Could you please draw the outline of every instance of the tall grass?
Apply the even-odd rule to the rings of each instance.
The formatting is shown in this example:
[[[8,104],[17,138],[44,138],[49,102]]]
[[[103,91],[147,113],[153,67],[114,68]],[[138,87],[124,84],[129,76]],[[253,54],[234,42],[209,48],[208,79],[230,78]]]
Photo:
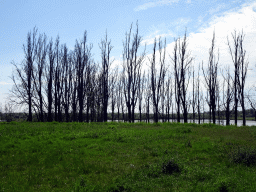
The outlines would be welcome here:
[[[0,191],[256,191],[256,150],[256,127],[241,127],[229,126],[225,127],[209,124],[198,125],[194,124],[166,123],[149,124],[143,123],[118,123],[114,122],[108,123],[30,123],[26,122],[20,123],[12,122],[8,123],[2,122],[0,126]]]

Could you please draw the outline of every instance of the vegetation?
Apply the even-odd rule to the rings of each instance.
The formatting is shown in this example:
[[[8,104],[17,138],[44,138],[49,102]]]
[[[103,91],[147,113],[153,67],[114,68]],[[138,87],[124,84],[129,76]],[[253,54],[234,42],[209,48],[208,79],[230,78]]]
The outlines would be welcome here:
[[[11,112],[9,113],[0,113],[0,120],[3,120],[8,122],[15,121],[21,122],[22,121],[26,121],[28,116],[24,113],[17,113]],[[129,114],[125,113],[122,115],[119,114],[115,112],[116,113],[108,113],[107,116],[107,120],[118,121],[123,121],[127,122],[128,120],[128,115]],[[142,120],[148,122],[148,119],[153,122],[154,118],[154,114],[140,113],[135,113],[134,115],[134,119],[138,121]],[[246,120],[252,120],[256,121],[256,116],[255,118],[254,110],[250,109],[246,111]],[[200,113],[201,122],[199,123],[204,123],[204,120],[210,119],[210,112]],[[216,112],[220,115],[215,117],[217,118],[215,119],[225,120],[225,111],[218,111]],[[190,120],[196,119],[194,120],[199,119],[199,115],[197,114],[196,113],[193,117],[193,113],[188,113],[188,119],[192,119]],[[167,121],[168,123],[168,115],[164,114],[163,116],[162,114],[158,116],[159,120]],[[169,121],[172,122],[172,119],[177,120],[177,114],[175,113],[169,115]],[[242,111],[238,111],[238,120],[243,120]],[[234,112],[230,112],[230,120],[234,120]],[[38,120],[36,114],[33,114],[32,116],[33,121],[37,121]],[[69,113],[69,116],[72,117],[72,113]],[[183,115],[180,115],[180,118],[183,119]],[[62,115],[65,116],[64,112]],[[84,116],[87,114],[83,114]]]
[[[209,43],[209,60],[196,65],[188,47],[189,41],[186,30],[184,36],[174,39],[172,50],[167,49],[166,39],[155,38],[152,51],[148,54],[144,45],[142,37],[139,33],[138,21],[135,26],[131,25],[124,37],[122,55],[122,59],[113,65],[112,53],[113,47],[107,33],[99,43],[100,55],[100,61],[95,61],[92,52],[93,45],[88,43],[86,30],[82,39],[75,42],[74,50],[68,50],[66,43],[61,45],[59,36],[55,41],[43,34],[39,33],[36,27],[28,33],[26,42],[23,46],[24,60],[19,63],[13,63],[14,69],[12,76],[13,85],[8,101],[3,111],[0,106],[0,112],[4,111],[10,114],[12,109],[25,111],[27,121],[90,122],[104,122],[108,120],[123,119],[130,122],[143,119],[148,121],[153,118],[156,123],[162,119],[176,118],[178,123],[182,119],[186,124],[189,118],[198,118],[199,124],[202,119],[209,118],[214,124],[220,119],[226,119],[226,125],[230,125],[230,119],[234,118],[236,126],[239,118],[243,118],[243,125],[246,126],[247,111],[250,106],[256,120],[256,87],[252,84],[247,91],[245,89],[248,66],[246,50],[243,46],[245,35],[241,32],[235,31],[227,36],[227,48],[230,53],[230,62],[233,66],[233,71],[227,66],[221,69],[222,64],[218,64],[220,55],[215,44],[215,30],[212,39]],[[8,121],[13,120],[8,115]]]
[[[256,191],[255,175],[256,153],[254,146],[256,146],[256,127],[221,126],[208,124],[152,123],[154,124],[138,123],[80,123],[76,122],[70,123],[48,122],[43,123],[37,122],[0,122],[0,191],[102,191]]]

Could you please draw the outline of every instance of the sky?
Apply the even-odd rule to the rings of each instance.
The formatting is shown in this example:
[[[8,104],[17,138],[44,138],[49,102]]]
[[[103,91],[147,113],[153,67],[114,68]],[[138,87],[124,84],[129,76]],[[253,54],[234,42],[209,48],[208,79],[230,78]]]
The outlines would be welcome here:
[[[155,37],[159,37],[166,38],[167,48],[168,55],[172,53],[174,38],[182,37],[186,29],[187,33],[190,53],[193,58],[193,65],[198,66],[203,60],[206,65],[208,58],[208,52],[211,45],[211,41],[214,29],[216,36],[216,46],[220,53],[220,58],[219,63],[221,67],[230,65],[232,69],[232,61],[228,51],[227,36],[231,39],[231,34],[234,30],[241,31],[245,34],[244,47],[247,52],[247,57],[249,64],[247,87],[255,84],[256,78],[256,53],[256,0],[213,0],[209,1],[203,0],[95,0],[46,0],[42,1],[30,0],[0,0],[0,103],[4,104],[8,97],[9,90],[13,87],[11,78],[13,67],[12,62],[19,64],[24,59],[23,44],[26,44],[27,33],[32,30],[36,25],[39,33],[45,33],[49,39],[55,40],[59,34],[61,44],[66,43],[67,47],[72,50],[76,40],[81,40],[86,29],[88,42],[93,44],[92,54],[95,61],[100,61],[100,53],[99,44],[107,32],[108,36],[112,43],[113,47],[111,54],[112,59],[115,59],[114,65],[120,65],[125,34],[133,23],[134,28],[137,21],[139,25],[139,33],[143,39],[142,43],[147,45],[146,50],[148,57],[152,52],[152,46]]]

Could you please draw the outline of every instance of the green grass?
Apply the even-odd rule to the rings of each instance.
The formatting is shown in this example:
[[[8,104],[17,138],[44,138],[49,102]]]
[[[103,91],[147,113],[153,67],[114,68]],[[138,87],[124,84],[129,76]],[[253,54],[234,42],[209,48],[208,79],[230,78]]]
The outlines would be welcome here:
[[[155,124],[137,123],[133,124],[125,123],[60,123],[56,122],[48,123],[21,123],[11,122],[9,123],[0,123],[0,191],[111,191],[242,191],[256,191],[256,127],[239,127],[231,126],[225,127],[208,124],[186,124],[172,123]]]

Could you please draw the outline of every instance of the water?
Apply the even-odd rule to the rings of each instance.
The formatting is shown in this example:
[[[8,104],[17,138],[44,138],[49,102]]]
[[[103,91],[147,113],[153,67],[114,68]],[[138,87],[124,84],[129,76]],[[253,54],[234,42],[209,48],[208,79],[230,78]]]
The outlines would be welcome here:
[[[256,126],[256,121],[248,120],[246,120],[246,125],[249,126]],[[226,120],[216,120],[216,124],[224,125],[225,127],[226,123]],[[204,123],[208,123],[210,122],[209,119],[204,119],[204,121],[201,119],[200,123],[202,124]],[[238,120],[237,122],[237,126],[241,126],[243,125],[243,121],[242,120]],[[235,120],[230,120],[230,125],[235,125]],[[177,122],[177,120],[175,119],[170,119],[170,122]],[[193,119],[188,119],[189,124],[190,123],[193,123]],[[150,123],[153,123],[154,122],[153,119],[150,119]],[[181,119],[180,123],[184,123],[184,121],[185,120]],[[135,120],[135,124],[137,122],[140,122],[140,120]],[[194,120],[196,121],[194,122],[198,124],[198,120]],[[162,119],[159,119],[159,122],[162,122]],[[142,122],[146,122],[146,120],[142,120]],[[123,122],[123,120],[119,120],[120,121],[118,122]],[[113,120],[116,122],[119,121],[117,120]],[[108,122],[111,122],[111,120],[108,120]]]

